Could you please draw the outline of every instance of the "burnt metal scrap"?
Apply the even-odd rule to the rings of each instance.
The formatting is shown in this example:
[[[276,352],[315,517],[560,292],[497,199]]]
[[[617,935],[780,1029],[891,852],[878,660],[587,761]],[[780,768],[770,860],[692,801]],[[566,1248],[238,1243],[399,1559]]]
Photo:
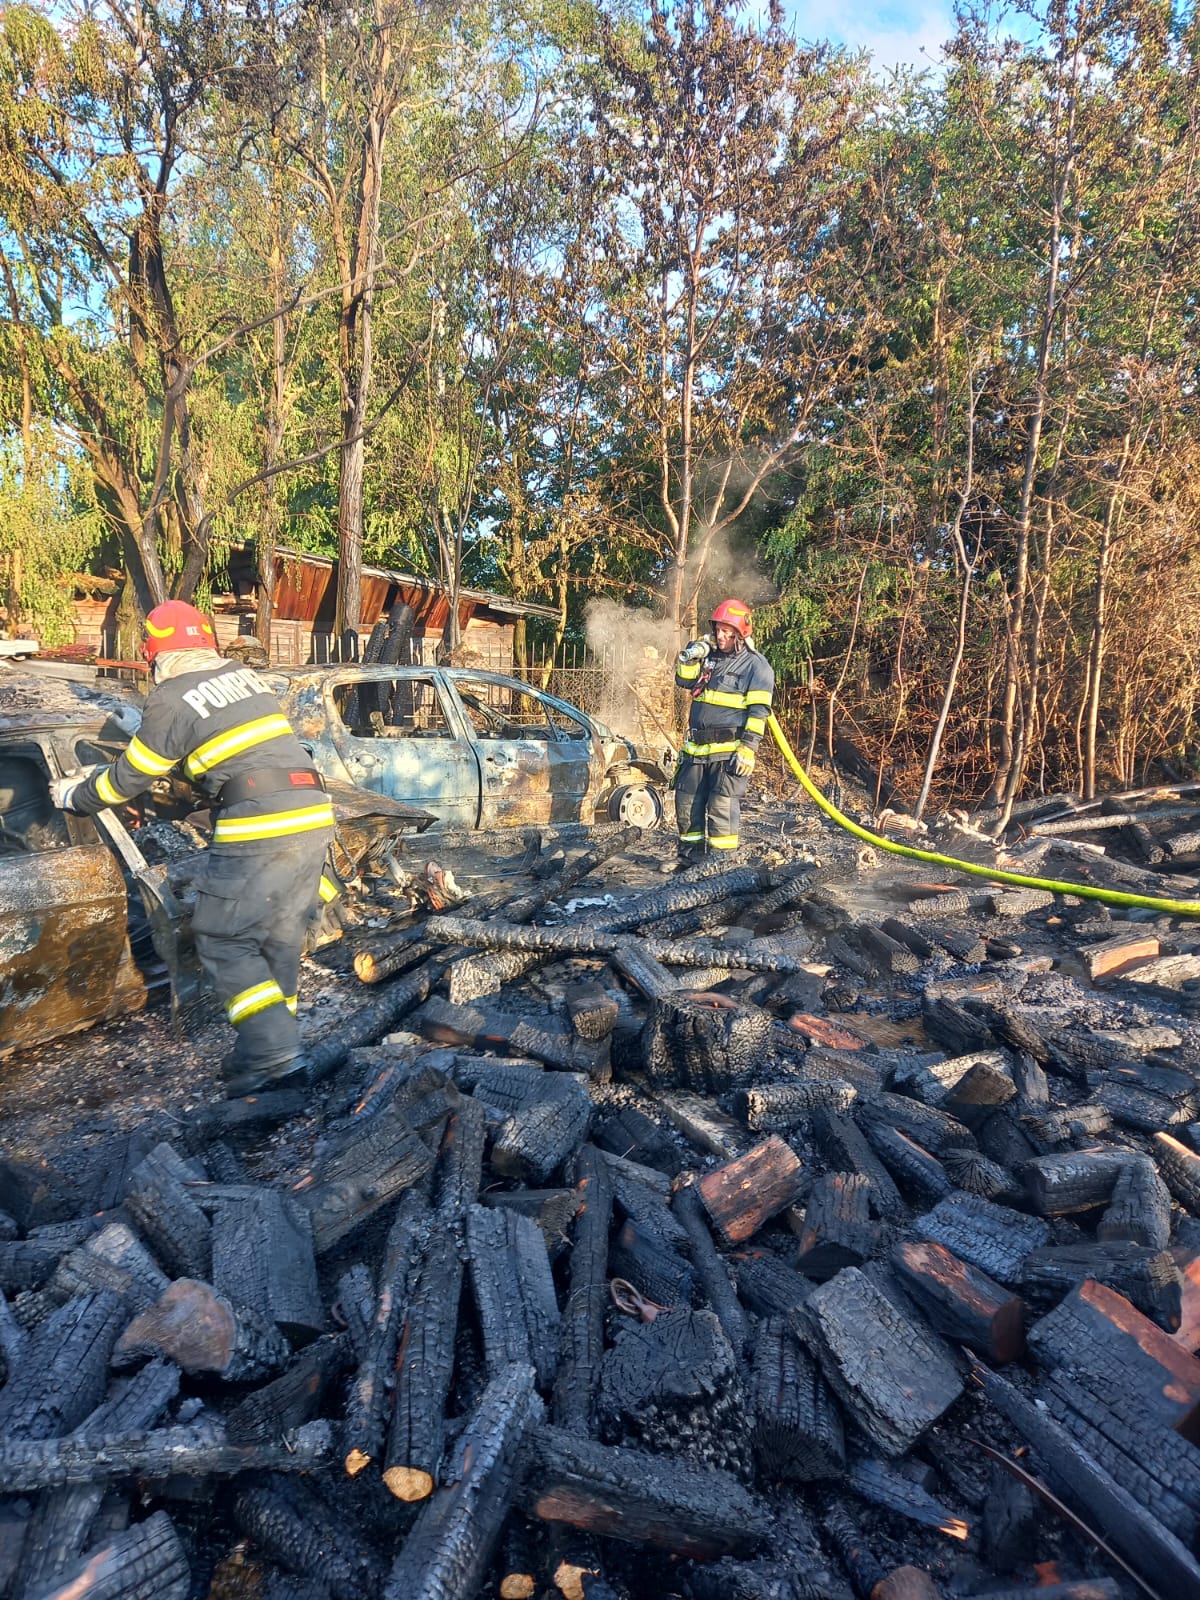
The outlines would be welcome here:
[[[835,872],[807,856],[709,864],[652,890],[620,889],[606,873],[646,841],[631,830],[537,840],[508,888],[396,927],[352,931],[348,955],[366,956],[336,1028],[309,1037],[319,1084],[174,1114],[169,1137],[93,1132],[88,1162],[71,1167],[82,1131],[33,1160],[0,1159],[0,1591],[22,1600],[83,1594],[98,1573],[108,1594],[200,1595],[236,1570],[278,1600],[356,1596],[746,1596],[753,1600],[944,1600],[1041,1594],[1067,1600],[1200,1596],[1200,1032],[1191,985],[1200,936],[1183,921],[1123,919],[1059,898],[957,890],[899,872]]]

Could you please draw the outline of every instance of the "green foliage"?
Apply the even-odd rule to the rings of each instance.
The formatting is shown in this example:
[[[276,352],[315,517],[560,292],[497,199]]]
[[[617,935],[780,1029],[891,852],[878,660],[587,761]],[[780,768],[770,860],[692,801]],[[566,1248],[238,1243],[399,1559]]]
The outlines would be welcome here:
[[[72,641],[70,606],[72,598],[71,574],[82,570],[99,546],[102,534],[102,519],[94,498],[93,485],[76,451],[65,450],[44,424],[31,435],[28,462],[20,438],[11,435],[0,442],[0,590],[7,591],[10,604],[16,588],[20,624],[49,645]]]

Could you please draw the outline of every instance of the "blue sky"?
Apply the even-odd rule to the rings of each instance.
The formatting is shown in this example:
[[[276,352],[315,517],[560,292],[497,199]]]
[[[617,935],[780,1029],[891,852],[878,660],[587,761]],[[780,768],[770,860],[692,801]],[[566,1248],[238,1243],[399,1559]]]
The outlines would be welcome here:
[[[941,47],[954,31],[950,0],[911,0],[906,4],[894,4],[884,0],[785,0],[784,8],[792,29],[801,40],[827,39],[852,47],[869,49],[879,70],[902,64],[933,66],[941,60]]]

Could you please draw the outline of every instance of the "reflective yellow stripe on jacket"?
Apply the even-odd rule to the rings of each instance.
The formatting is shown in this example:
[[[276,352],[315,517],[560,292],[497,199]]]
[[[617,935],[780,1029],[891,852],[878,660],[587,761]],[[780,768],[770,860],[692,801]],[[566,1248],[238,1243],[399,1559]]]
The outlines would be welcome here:
[[[744,709],[749,702],[746,694],[714,690],[706,688],[693,695],[693,703],[706,704],[735,709]]]
[[[187,759],[185,770],[190,779],[201,776],[222,761],[263,743],[293,733],[290,724],[282,714],[272,714],[240,725],[217,736],[198,747]]]
[[[281,838],[334,825],[334,817],[331,803],[327,800],[321,804],[295,810],[242,818],[219,817],[214,832],[214,843],[219,844]]]
[[[97,775],[96,784],[96,790],[99,797],[107,806],[115,806],[123,804],[132,797],[119,792],[112,780],[112,773],[114,769],[110,767]]]
[[[694,741],[689,737],[683,747],[683,753],[690,756],[705,756],[721,754],[730,754],[736,750],[739,742],[737,738],[726,741],[707,743],[701,743]]]
[[[125,751],[125,757],[136,770],[145,775],[152,777],[163,776],[176,765],[176,760],[158,754],[135,736],[130,742]]]

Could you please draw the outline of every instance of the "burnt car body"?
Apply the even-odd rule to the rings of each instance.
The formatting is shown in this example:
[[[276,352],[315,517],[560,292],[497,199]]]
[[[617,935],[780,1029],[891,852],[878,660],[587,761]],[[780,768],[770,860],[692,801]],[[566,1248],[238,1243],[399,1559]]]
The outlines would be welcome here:
[[[62,813],[50,802],[49,779],[115,757],[140,722],[140,700],[134,694],[125,699],[82,683],[0,668],[0,1056],[145,1007],[150,990],[168,978],[179,1019],[184,982],[194,983],[197,969],[185,959],[190,940],[187,887],[204,853],[170,831],[177,850],[167,866],[152,867],[139,849],[139,823],[183,815],[196,805],[191,789],[165,782],[143,801],[96,819]],[[374,852],[388,847],[398,833],[430,826],[431,815],[331,783],[342,860],[354,871]]]
[[[433,813],[441,827],[472,829],[548,823],[619,821],[652,828],[663,816],[662,789],[670,779],[659,762],[572,704],[503,675],[474,669],[350,665],[279,670],[265,675],[280,698],[286,714],[326,780],[354,786]]]

